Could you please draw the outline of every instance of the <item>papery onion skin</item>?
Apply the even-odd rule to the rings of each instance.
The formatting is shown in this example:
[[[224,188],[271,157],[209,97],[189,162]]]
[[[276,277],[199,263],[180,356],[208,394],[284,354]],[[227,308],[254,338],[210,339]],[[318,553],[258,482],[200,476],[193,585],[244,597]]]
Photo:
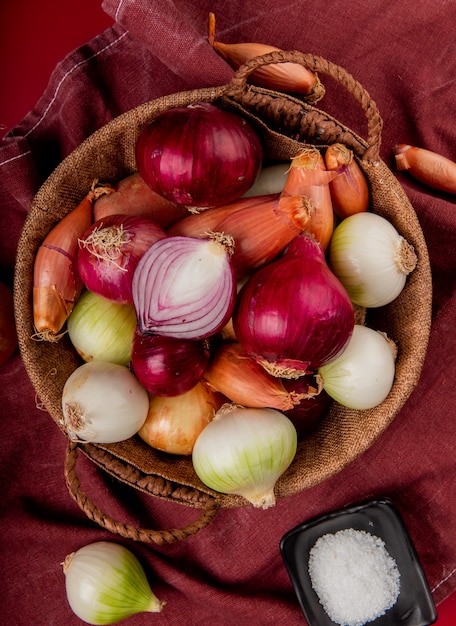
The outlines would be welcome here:
[[[278,197],[278,194],[268,194],[270,195],[250,196],[247,198],[241,198],[227,204],[207,209],[204,211],[187,214],[187,216],[180,220],[167,230],[168,236],[174,236],[176,235],[194,237],[204,237],[208,231],[216,231],[219,223],[227,216],[244,208],[255,205],[261,205]]]
[[[147,218],[114,214],[106,217],[92,224],[79,240],[79,247],[77,260],[79,274],[88,290],[120,304],[129,304],[133,302],[131,285],[133,279],[133,275],[139,260],[152,244],[165,236],[165,231],[153,221]]]
[[[210,423],[217,411],[227,399],[211,390],[202,382],[198,382],[193,388],[182,394],[173,397],[151,396],[148,415],[138,434],[149,446],[169,454],[189,456],[192,452],[196,439],[206,426]]]
[[[291,421],[278,410],[267,408],[246,408],[228,404],[221,407],[214,418],[198,437],[193,448],[192,460],[195,471],[202,482],[212,489],[221,493],[241,495],[257,508],[265,509],[275,505],[274,487],[278,479],[287,469],[295,457],[297,446],[297,437],[296,430]]]
[[[359,410],[375,408],[385,400],[393,385],[395,373],[396,346],[382,333],[365,326],[356,325],[349,343],[341,355],[331,363],[319,368],[318,375],[325,391],[335,400],[346,407]]]
[[[141,612],[160,612],[164,605],[154,594],[149,585],[144,569],[134,554],[122,545],[112,542],[99,541],[85,546],[66,557],[63,564],[66,593],[70,607],[77,617],[89,624],[98,625],[112,624]]]
[[[406,171],[416,179],[428,186],[434,189],[452,194],[456,194],[456,162],[451,160],[440,154],[426,149],[406,144],[399,144],[394,147],[394,152],[397,169]]]
[[[201,239],[182,236],[167,237],[153,244],[141,259],[135,272],[132,285],[134,302],[138,320],[138,327],[142,333],[152,333],[184,339],[203,339],[216,333],[224,326],[231,316],[234,307],[236,294],[236,281],[230,258],[230,249],[217,240],[217,233],[211,239]]]
[[[142,334],[136,327],[131,352],[131,366],[140,383],[151,394],[162,396],[174,396],[182,394],[192,389],[201,378],[206,368],[210,356],[209,344],[207,340],[188,340],[162,336]]]
[[[333,207],[334,212],[340,219],[344,219],[350,215],[368,210],[370,195],[366,177],[354,157],[353,151],[343,144],[331,144],[325,152],[325,160],[326,168],[330,171],[336,171],[338,176],[329,182],[329,184]]]
[[[104,195],[96,200],[93,207],[93,220],[97,221],[111,215],[118,214],[131,215],[150,219],[163,229],[168,229],[173,224],[187,215],[188,211],[185,207],[176,204],[155,193],[145,182],[139,173],[136,172],[118,181],[114,186],[112,193]]]
[[[389,304],[400,294],[406,283],[407,276],[416,267],[417,257],[413,248],[398,232],[391,222],[379,215],[369,212],[364,212],[347,217],[335,229],[329,251],[329,262],[332,270],[343,284],[353,303],[366,308],[375,308]]]
[[[325,390],[319,387],[314,374],[308,374],[295,379],[283,379],[283,386],[291,393],[302,396],[302,399],[292,408],[283,412],[293,423],[298,433],[298,437],[302,437],[313,432],[327,413],[332,401],[332,399]]]
[[[83,360],[87,362],[95,360],[107,361],[121,365],[127,365],[131,359],[132,342],[136,326],[136,314],[132,304],[121,304],[108,300],[85,289],[79,298],[67,322],[68,335],[74,347]]]
[[[323,250],[326,250],[330,242],[334,226],[334,214],[329,184],[338,175],[334,172],[327,171],[322,153],[314,146],[306,146],[293,157],[284,187],[281,193],[281,198],[289,196],[301,196],[303,205],[307,208],[309,219],[304,231],[319,240]]]
[[[212,388],[223,394],[236,404],[251,407],[263,407],[274,408],[283,412],[293,408],[304,396],[293,391],[287,391],[280,379],[267,373],[264,368],[248,355],[243,347],[238,343],[226,343],[218,346],[213,350],[213,354],[209,364],[204,373],[203,378]]]
[[[317,75],[299,63],[286,62],[260,66],[247,77],[248,82],[271,89],[305,95],[307,101],[316,102],[324,96],[325,90]],[[208,22],[208,41],[218,54],[224,58],[235,70],[251,59],[270,52],[281,51],[276,47],[265,44],[252,42],[228,44],[217,41],[215,35],[216,25],[215,14],[210,11]]]
[[[61,331],[83,289],[84,285],[78,271],[77,264],[78,239],[91,226],[93,213],[93,203],[96,196],[95,192],[92,188],[78,205],[62,218],[49,232],[40,246],[35,257],[33,276],[33,320],[37,338],[48,341],[57,342],[61,336]]]
[[[259,138],[249,123],[240,116],[223,110],[209,103],[202,102],[191,105],[167,110],[154,117],[148,125],[143,128],[137,140],[135,152],[138,170],[145,182],[157,193],[173,202],[191,207],[201,208],[225,204],[240,197],[255,181],[261,168],[263,152]]]
[[[233,316],[233,325],[236,336],[247,352],[272,374],[284,378],[297,378],[333,359],[344,349],[353,331],[354,321],[353,307],[343,286],[327,266],[321,245],[314,238],[303,234],[295,238],[283,256],[256,272],[241,289]]]
[[[62,425],[71,440],[99,443],[113,443],[125,440],[137,433],[147,417],[149,402],[148,394],[128,368],[124,366],[102,361],[91,361],[80,366],[69,376],[64,386],[62,396]]]

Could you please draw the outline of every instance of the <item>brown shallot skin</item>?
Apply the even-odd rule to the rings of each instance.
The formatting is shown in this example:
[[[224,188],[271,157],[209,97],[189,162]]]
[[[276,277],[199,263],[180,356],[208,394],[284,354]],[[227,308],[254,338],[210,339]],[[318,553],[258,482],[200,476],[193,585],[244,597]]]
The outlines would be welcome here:
[[[153,219],[156,224],[166,229],[179,220],[188,215],[188,210],[181,205],[176,204],[162,197],[153,191],[145,182],[138,172],[136,172],[118,181],[114,186],[111,193],[100,197],[94,204],[94,222],[107,216],[118,214],[140,216]]]
[[[311,101],[316,101],[322,98],[325,92],[324,88],[319,81],[318,76],[300,64],[287,62],[264,65],[254,70],[248,77],[248,81],[259,86],[281,91],[309,96]],[[272,52],[281,51],[278,47],[260,43],[243,43],[227,44],[217,41],[215,36],[216,24],[214,13],[209,13],[208,28],[208,42],[221,57],[225,59],[230,66],[236,70],[242,65],[251,59]]]
[[[417,180],[434,189],[452,194],[456,194],[456,163],[442,155],[426,149],[405,144],[397,144],[394,149],[394,153],[397,169],[400,171],[405,170]]]
[[[269,374],[265,369],[249,356],[240,343],[222,343],[214,349],[211,359],[203,375],[203,380],[213,389],[221,393],[237,404],[245,406],[258,408],[265,407],[274,408],[281,411],[291,410],[303,399],[307,396],[307,393],[299,393],[292,390],[288,391],[285,387],[282,380]]]
[[[290,196],[301,197],[303,206],[306,210],[308,215],[308,222],[302,231],[313,236],[318,241],[324,250],[328,248],[334,228],[334,213],[329,183],[337,177],[337,172],[328,171],[323,156],[317,148],[310,146],[303,149],[291,159],[291,164],[284,187],[280,195],[280,202]]]
[[[35,260],[33,283],[33,315],[36,338],[49,341],[57,341],[61,330],[70,314],[83,289],[83,284],[77,269],[78,240],[90,226],[93,220],[93,203],[100,193],[106,193],[105,188],[98,189],[94,186],[77,206],[58,222],[46,237],[38,250]]]
[[[168,235],[173,236],[177,235],[201,238],[207,236],[207,231],[217,231],[217,226],[224,218],[233,213],[248,207],[266,203],[274,200],[278,198],[278,194],[269,194],[271,195],[252,196],[245,198],[241,198],[227,204],[207,209],[203,211],[189,214],[186,210],[186,215],[167,230]]]
[[[369,202],[369,191],[366,177],[354,157],[353,151],[343,144],[338,143],[330,145],[325,152],[325,162],[327,170],[337,172],[337,177],[331,180],[329,184],[334,213],[341,219],[343,219],[355,213],[363,212],[368,210]]]

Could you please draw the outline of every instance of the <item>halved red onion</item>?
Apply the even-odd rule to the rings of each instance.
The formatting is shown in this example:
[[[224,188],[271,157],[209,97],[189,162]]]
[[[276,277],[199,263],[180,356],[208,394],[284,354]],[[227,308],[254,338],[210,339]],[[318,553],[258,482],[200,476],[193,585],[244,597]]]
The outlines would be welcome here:
[[[173,202],[193,207],[209,207],[228,203],[243,195],[254,183],[261,169],[263,152],[259,138],[249,123],[239,115],[221,109],[209,103],[201,102],[189,106],[170,109],[159,114],[141,131],[136,144],[136,162],[140,174],[153,191]]]
[[[226,242],[221,234],[214,233],[213,237],[203,239],[181,236],[171,236],[160,240],[151,246],[141,259],[134,274],[132,287],[134,304],[138,319],[138,325],[141,332],[185,339],[201,339],[213,335],[224,326],[231,316],[234,307],[236,292],[236,282],[230,256],[232,241],[229,237]]]
[[[85,233],[79,241],[79,245],[77,262],[79,274],[88,290],[109,300],[122,304],[129,304],[133,303],[132,290],[133,275],[139,260],[147,249],[155,242],[165,236],[163,229],[150,219],[143,217],[114,214],[96,221]]]
[[[335,358],[347,345],[354,328],[354,313],[352,304],[343,286],[327,266],[321,245],[312,236],[301,234],[294,239],[283,256],[252,275],[239,293],[233,319],[234,330],[237,338],[247,352],[272,374],[285,378],[296,378]]]
[[[208,340],[195,340],[179,339],[157,335],[146,335],[136,329],[132,344],[131,365],[134,372],[139,381],[146,390],[155,395],[171,397],[185,393],[194,387],[201,378],[206,368],[210,354]]]

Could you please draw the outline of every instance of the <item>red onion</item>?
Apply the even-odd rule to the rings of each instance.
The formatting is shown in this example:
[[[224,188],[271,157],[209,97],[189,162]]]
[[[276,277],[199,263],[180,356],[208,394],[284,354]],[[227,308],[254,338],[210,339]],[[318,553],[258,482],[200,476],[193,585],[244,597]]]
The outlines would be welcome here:
[[[304,436],[314,431],[317,426],[326,414],[332,401],[332,399],[324,389],[318,390],[319,386],[313,374],[307,374],[295,380],[287,379],[282,379],[283,385],[288,392],[300,396],[305,396],[292,408],[283,412],[293,423],[297,431],[299,436]]]
[[[258,137],[252,127],[239,115],[222,110],[209,103],[203,102],[165,111],[157,115],[141,132],[136,143],[136,161],[139,173],[152,190],[171,201],[193,207],[207,207],[225,204],[242,196],[254,183],[260,171],[262,162],[262,148]]]
[[[116,214],[108,216],[95,222],[85,233],[79,241],[78,260],[78,271],[85,285],[90,291],[115,302],[123,304],[131,304],[133,300],[131,286],[134,272],[139,260],[147,249],[156,241],[166,236],[165,231],[149,218]]]
[[[140,331],[184,339],[201,339],[213,335],[227,323],[233,311],[237,287],[230,256],[232,243],[232,238],[225,238],[219,233],[214,233],[213,237],[203,239],[180,236],[169,236],[154,243],[140,260],[133,278],[133,298]]]
[[[157,335],[144,335],[137,328],[132,345],[131,364],[134,372],[139,381],[146,390],[155,395],[171,397],[185,393],[194,387],[201,378],[209,359],[209,345],[207,340],[187,340]]]
[[[309,235],[301,234],[294,239],[283,256],[255,273],[247,282],[239,293],[237,306],[233,316],[234,329],[236,336],[247,352],[272,374],[285,378],[299,377],[336,357],[347,345],[354,328],[354,314],[351,302],[343,286],[327,266],[321,245]]]

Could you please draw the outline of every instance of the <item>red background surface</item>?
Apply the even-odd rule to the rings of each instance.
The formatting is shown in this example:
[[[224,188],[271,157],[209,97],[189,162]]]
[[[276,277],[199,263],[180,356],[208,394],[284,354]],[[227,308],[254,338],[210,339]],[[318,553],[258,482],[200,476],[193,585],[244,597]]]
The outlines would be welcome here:
[[[101,9],[101,3],[94,0],[79,0],[73,4],[59,0],[43,0],[39,2],[31,0],[17,0],[13,3],[2,2],[0,6],[0,88],[2,95],[0,99],[0,131],[3,135],[23,118],[39,99],[47,84],[49,77],[55,66],[67,54],[101,32],[112,24],[112,19]],[[454,626],[456,622],[456,593],[438,606],[438,626]]]

